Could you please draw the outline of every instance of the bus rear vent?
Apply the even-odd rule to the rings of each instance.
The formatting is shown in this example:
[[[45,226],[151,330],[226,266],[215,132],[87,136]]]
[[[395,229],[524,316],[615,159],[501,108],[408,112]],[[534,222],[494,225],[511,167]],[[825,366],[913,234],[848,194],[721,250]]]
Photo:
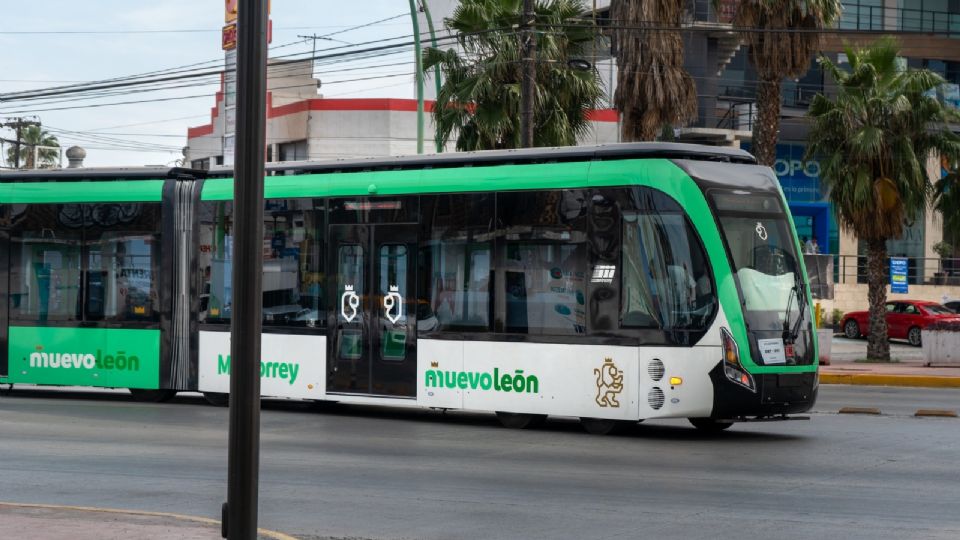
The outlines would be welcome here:
[[[648,394],[648,403],[652,409],[659,410],[663,405],[665,400],[665,396],[663,391],[658,387],[653,387]]]
[[[656,382],[661,380],[665,373],[665,369],[664,365],[661,360],[655,358],[650,361],[648,368],[648,373],[652,380]]]

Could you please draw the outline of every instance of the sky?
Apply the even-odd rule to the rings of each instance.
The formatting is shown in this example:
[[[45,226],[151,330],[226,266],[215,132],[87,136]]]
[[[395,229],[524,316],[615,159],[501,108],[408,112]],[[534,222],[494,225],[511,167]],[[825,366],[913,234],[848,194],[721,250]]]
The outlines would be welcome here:
[[[57,136],[63,149],[77,144],[88,150],[84,166],[175,165],[185,144],[187,128],[208,123],[219,83],[211,77],[185,88],[80,100],[63,96],[43,101],[4,101],[3,94],[127,76],[205,62],[202,67],[212,69],[222,66],[221,29],[224,23],[223,0],[157,0],[149,3],[126,0],[97,0],[89,3],[72,0],[38,0],[18,3],[16,9],[4,10],[0,22],[0,122],[9,117],[38,116],[44,128]],[[329,0],[272,0],[273,39],[270,56],[310,53],[314,41],[301,39],[298,35],[341,33],[316,41],[317,50],[403,36],[410,40],[412,29],[407,0],[356,0],[351,3]],[[414,97],[413,52],[399,51],[395,54],[317,67],[324,97]],[[166,101],[94,107],[99,104],[159,99]],[[357,30],[340,31],[386,18],[392,19]],[[2,128],[0,138],[13,139],[13,131]],[[377,78],[350,82],[352,78]],[[361,10],[344,8],[363,5]]]

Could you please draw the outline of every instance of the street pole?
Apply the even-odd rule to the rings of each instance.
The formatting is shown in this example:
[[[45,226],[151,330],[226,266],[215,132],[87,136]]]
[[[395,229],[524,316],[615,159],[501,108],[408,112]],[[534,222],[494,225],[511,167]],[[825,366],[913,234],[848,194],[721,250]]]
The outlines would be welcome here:
[[[521,147],[526,148],[533,147],[534,131],[535,69],[535,54],[536,40],[534,32],[535,17],[534,0],[523,0],[523,11],[521,25],[521,32],[523,48],[521,101]]]
[[[24,127],[35,126],[39,127],[41,124],[35,120],[27,120],[21,117],[19,118],[8,118],[5,123],[0,123],[0,127],[7,127],[15,130],[16,135],[14,143],[14,168],[19,170],[20,164],[20,158],[23,134],[22,131]]]
[[[222,527],[223,536],[232,540],[251,540],[257,537],[260,416],[260,363],[262,315],[262,275],[263,201],[266,95],[267,35],[268,6],[267,0],[239,0],[238,20],[237,103],[234,188],[235,234],[233,261],[233,316],[231,326],[231,359],[228,472],[228,499],[222,512],[226,520]]]
[[[423,154],[424,140],[424,98],[423,94],[424,88],[422,66],[422,53],[417,12],[415,0],[409,0],[409,4],[414,36],[415,62],[415,74],[417,98],[417,154]]]
[[[16,132],[15,155],[15,159],[14,168],[19,170],[20,166],[21,143],[22,137],[22,124],[18,123],[16,126]]]
[[[428,0],[421,0],[421,5],[427,22],[431,40],[432,47],[438,50],[438,45],[434,26],[428,5]],[[442,86],[442,75],[440,66],[438,63],[434,68],[435,89],[436,91],[435,98],[435,108],[438,101]],[[443,149],[444,143],[438,139],[435,132],[436,153],[442,153]]]

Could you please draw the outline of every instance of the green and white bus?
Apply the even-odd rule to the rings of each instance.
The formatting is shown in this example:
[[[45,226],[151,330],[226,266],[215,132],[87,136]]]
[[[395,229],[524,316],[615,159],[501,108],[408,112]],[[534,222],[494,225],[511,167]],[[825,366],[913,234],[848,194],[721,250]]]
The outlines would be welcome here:
[[[523,427],[551,415],[579,417],[590,432],[606,432],[621,422],[680,417],[703,429],[722,429],[737,421],[787,419],[811,409],[817,395],[817,355],[806,275],[791,217],[774,174],[740,150],[673,144],[629,144],[608,146],[470,153],[388,159],[270,164],[264,184],[262,387],[264,397],[496,412],[505,425]],[[231,172],[176,169],[76,170],[0,174],[0,334],[0,383],[128,388],[144,399],[164,399],[179,391],[200,391],[213,402],[224,403],[229,387],[233,214]]]

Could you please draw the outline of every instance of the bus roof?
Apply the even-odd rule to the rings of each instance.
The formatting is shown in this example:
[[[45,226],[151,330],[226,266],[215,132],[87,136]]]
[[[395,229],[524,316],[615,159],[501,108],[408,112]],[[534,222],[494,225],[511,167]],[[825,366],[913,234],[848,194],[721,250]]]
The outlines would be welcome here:
[[[163,179],[183,177],[201,178],[206,176],[205,171],[174,167],[147,166],[143,167],[80,168],[21,170],[9,172],[0,171],[0,182],[42,182],[56,180],[76,181],[87,180],[126,180]]]
[[[268,163],[265,169],[269,172],[316,173],[358,170],[385,170],[431,168],[445,168],[472,165],[489,166],[493,165],[574,161],[657,158],[666,159],[683,159],[750,164],[756,164],[755,158],[745,151],[733,148],[679,143],[619,143],[593,146],[517,149],[436,154],[318,161],[297,161]],[[231,176],[235,173],[232,167],[213,167],[209,172],[210,176]]]

